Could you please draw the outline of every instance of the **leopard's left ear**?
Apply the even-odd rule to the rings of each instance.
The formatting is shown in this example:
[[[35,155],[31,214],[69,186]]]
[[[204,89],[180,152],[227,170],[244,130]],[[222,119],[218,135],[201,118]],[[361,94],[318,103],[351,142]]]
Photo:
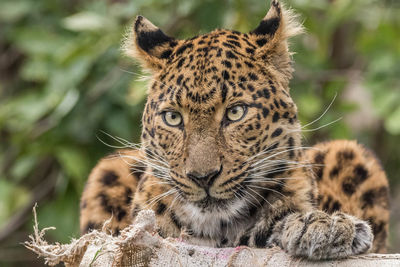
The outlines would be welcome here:
[[[148,20],[142,16],[137,16],[132,29],[127,35],[127,37],[123,45],[123,49],[126,55],[139,60],[147,68],[153,72],[157,72],[165,66],[166,62],[170,57],[174,48],[178,43],[179,41],[174,38],[167,35],[154,25]]]
[[[291,55],[288,49],[288,39],[303,32],[303,27],[297,20],[297,16],[293,14],[290,10],[285,9],[277,0],[271,0],[271,6],[267,14],[260,23],[257,28],[250,32],[250,36],[253,38],[255,43],[258,47],[256,50],[257,59],[264,62],[269,65],[272,65],[282,76],[282,78],[288,82],[290,80],[292,73]]]

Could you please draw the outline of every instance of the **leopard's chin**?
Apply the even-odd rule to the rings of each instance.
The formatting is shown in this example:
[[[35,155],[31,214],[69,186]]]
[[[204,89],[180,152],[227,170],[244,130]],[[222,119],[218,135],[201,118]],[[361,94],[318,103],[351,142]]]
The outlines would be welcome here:
[[[205,210],[221,210],[225,209],[229,206],[230,206],[233,201],[233,198],[227,199],[222,199],[213,197],[209,195],[198,201],[193,202],[193,204],[199,207],[200,209]]]

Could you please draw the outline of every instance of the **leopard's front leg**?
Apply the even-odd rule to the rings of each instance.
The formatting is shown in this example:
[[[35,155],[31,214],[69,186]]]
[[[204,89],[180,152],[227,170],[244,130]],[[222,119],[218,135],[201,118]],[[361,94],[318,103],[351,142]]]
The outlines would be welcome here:
[[[278,245],[288,253],[294,256],[299,256],[315,260],[324,259],[336,259],[367,252],[372,247],[373,235],[371,229],[367,222],[361,220],[347,214],[339,212],[330,215],[318,210],[314,210],[303,213],[282,210],[269,218],[265,218],[257,223],[254,228],[250,230],[249,244],[260,247],[262,241],[265,246]]]

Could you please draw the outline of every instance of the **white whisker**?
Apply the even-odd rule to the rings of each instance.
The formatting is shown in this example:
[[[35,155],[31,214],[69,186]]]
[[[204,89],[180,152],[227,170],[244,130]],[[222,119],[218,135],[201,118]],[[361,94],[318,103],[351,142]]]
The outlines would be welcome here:
[[[278,155],[286,153],[292,151],[300,150],[305,148],[309,148],[307,147],[296,147],[289,149],[275,153],[266,157],[262,159],[255,163],[259,164],[259,163],[270,159],[271,158],[276,157]]]
[[[337,119],[324,125],[318,127],[313,129],[299,130],[291,131],[288,133],[301,132],[309,132],[316,131],[328,126],[337,122],[341,120],[344,117],[341,117]]]
[[[264,181],[266,182],[278,180],[291,180],[304,179],[304,177],[281,177],[277,178],[269,177],[248,177],[255,181]],[[246,182],[251,183],[251,180],[249,179],[250,180],[244,182],[248,183]]]
[[[174,186],[174,187],[163,193],[155,196],[155,197],[146,201],[146,209],[151,207],[154,204],[161,200],[161,199],[166,197],[177,192],[176,186]],[[149,202],[151,203],[148,203]]]
[[[249,192],[242,186],[244,185],[239,184],[240,188],[240,191],[245,194],[250,196],[257,201],[259,206],[262,207],[262,206],[258,199]],[[251,204],[255,207],[257,208],[257,205],[252,201],[251,201],[245,197],[244,200]],[[239,198],[237,199],[239,199],[240,195],[236,197]],[[235,193],[235,197],[236,196],[236,192],[233,193]]]
[[[256,188],[270,191],[280,194],[282,197],[287,198],[287,196],[286,196],[280,192],[271,188],[258,186],[252,185],[248,185],[248,187]]]
[[[301,129],[305,128],[313,124],[319,120],[326,114],[333,104],[337,96],[337,94],[336,92],[333,99],[323,113],[316,119],[309,123],[304,125],[304,126],[301,127]]]
[[[308,167],[308,165],[299,165],[301,166],[289,167],[282,167],[273,169],[269,169],[264,171],[253,173],[256,175],[264,175],[271,174],[283,171],[293,170],[301,168]]]
[[[141,144],[135,144],[131,143],[126,140],[122,139],[123,138],[113,136],[104,131],[99,131],[102,133],[121,144],[123,146],[117,146],[109,144],[101,139],[100,137],[96,135],[96,136],[100,142],[107,146],[118,149],[129,148],[134,148],[138,149],[143,145]]]

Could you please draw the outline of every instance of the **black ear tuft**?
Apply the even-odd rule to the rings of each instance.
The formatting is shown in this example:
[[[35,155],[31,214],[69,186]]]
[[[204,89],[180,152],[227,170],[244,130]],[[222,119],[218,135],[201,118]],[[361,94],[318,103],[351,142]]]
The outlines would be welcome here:
[[[137,16],[131,31],[127,34],[125,42],[123,44],[123,49],[126,55],[137,59],[142,62],[145,67],[153,71],[158,71],[164,67],[168,59],[172,56],[174,48],[176,47],[179,41],[165,34],[148,20],[142,16]]]
[[[256,29],[254,29],[251,33],[258,35],[269,35],[271,36],[275,34],[275,33],[278,29],[281,23],[282,16],[282,12],[281,7],[278,1],[274,0],[271,3],[271,7],[264,19],[262,20]]]
[[[139,47],[144,51],[148,52],[154,48],[165,44],[174,41],[174,38],[168,36],[163,33],[160,29],[156,27],[152,24],[146,19],[142,16],[138,16],[135,22],[135,26],[136,40]]]
[[[280,18],[269,18],[271,19],[263,20],[261,21],[258,27],[254,30],[251,32],[257,35],[272,35],[276,32],[279,27],[280,22]]]

